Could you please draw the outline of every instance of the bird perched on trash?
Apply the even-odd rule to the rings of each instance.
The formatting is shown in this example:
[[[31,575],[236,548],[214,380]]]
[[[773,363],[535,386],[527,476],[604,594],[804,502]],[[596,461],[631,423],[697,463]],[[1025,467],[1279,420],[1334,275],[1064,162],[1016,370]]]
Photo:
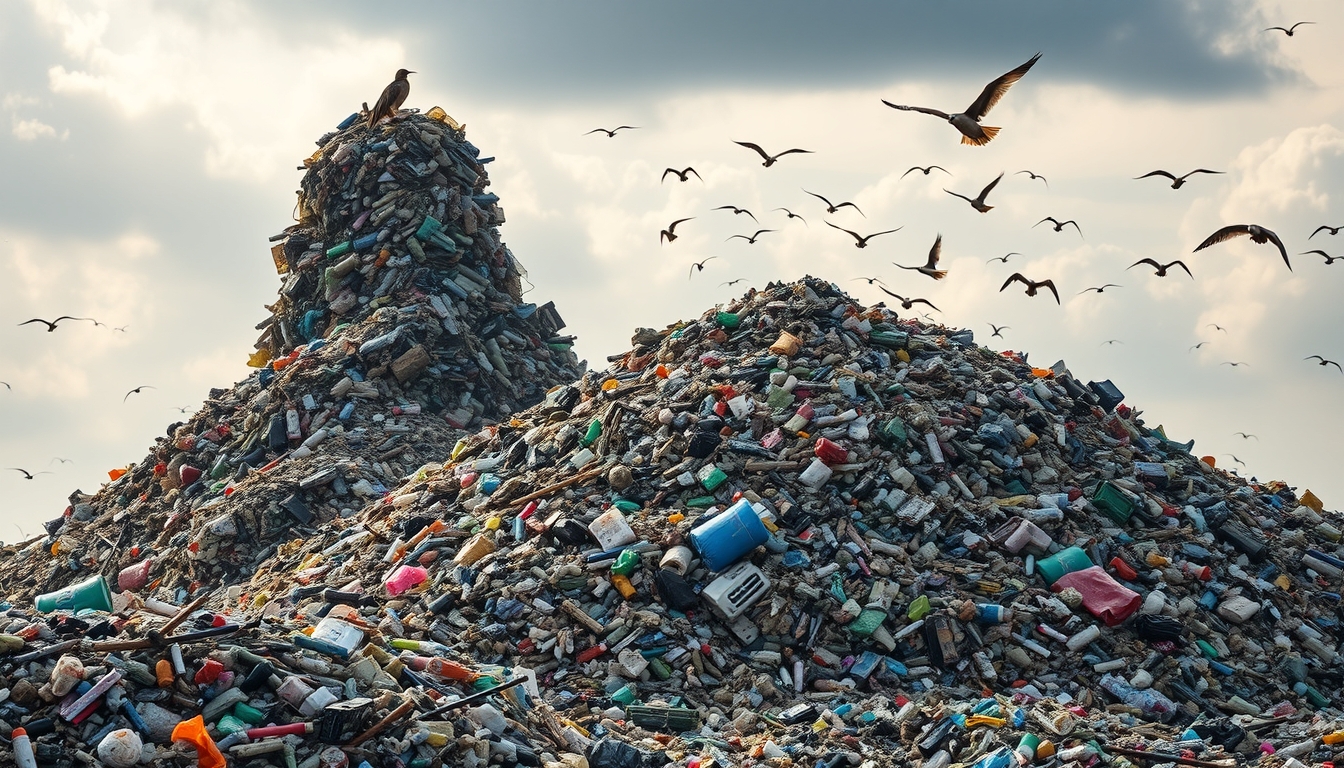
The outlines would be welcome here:
[[[669,243],[676,240],[678,236],[675,233],[675,229],[678,224],[694,219],[696,217],[688,217],[673,221],[668,227],[660,232],[660,244],[665,241]]]
[[[1072,224],[1081,236],[1081,229],[1074,220],[1067,220],[1062,222],[1057,220],[1053,217],[1047,216],[1033,225],[1033,228],[1041,223],[1048,221],[1052,223],[1055,232],[1062,232],[1064,226]]]
[[[1299,21],[1287,28],[1279,26],[1274,26],[1261,31],[1271,31],[1276,30],[1284,32],[1286,36],[1290,37],[1294,36],[1294,32],[1296,28],[1302,25],[1311,25],[1317,23],[1312,21]]]
[[[1049,188],[1048,180],[1042,175],[1036,173],[1030,170],[1022,170],[1015,173],[1015,175],[1028,174],[1031,180],[1041,180]]]
[[[794,153],[813,153],[812,151],[795,148],[789,149],[772,156],[758,145],[750,142],[742,142],[733,140],[733,143],[753,150],[759,154],[764,160],[763,167],[769,168],[777,162],[783,156]]]
[[[962,113],[948,114],[936,109],[894,104],[883,99],[882,102],[893,109],[925,113],[944,119],[962,134],[961,144],[981,147],[991,141],[1001,129],[999,127],[981,126],[980,121],[1006,93],[1012,85],[1022,78],[1039,59],[1042,54],[1038,53],[1028,61],[989,83],[971,105]]]
[[[1161,264],[1155,260],[1150,258],[1146,258],[1138,261],[1126,268],[1129,269],[1142,264],[1148,264],[1155,268],[1155,276],[1160,277],[1165,277],[1171,267],[1178,266],[1184,270],[1193,280],[1193,276],[1185,263],[1180,260],[1175,260],[1166,264]]]
[[[408,97],[410,88],[407,76],[416,72],[399,68],[393,81],[385,87],[369,114],[367,125],[372,129],[381,119],[394,116]]]
[[[712,256],[698,262],[693,262],[693,263],[688,274],[688,279],[694,275],[696,271],[703,272],[704,266],[708,261],[716,259],[718,257]]]
[[[1215,244],[1223,242],[1242,235],[1249,235],[1252,241],[1258,244],[1273,243],[1279,251],[1283,260],[1290,270],[1292,269],[1286,249],[1278,235],[1273,231],[1258,225],[1230,225],[1217,230],[1196,247],[1193,253]]]
[[[1134,179],[1137,180],[1155,176],[1161,176],[1172,180],[1171,188],[1175,190],[1181,188],[1189,177],[1195,174],[1222,174],[1226,172],[1222,172],[1199,168],[1191,171],[1179,177],[1175,176],[1169,172],[1164,170],[1155,170]]]
[[[1344,373],[1344,368],[1342,368],[1338,362],[1326,359],[1319,355],[1312,355],[1303,359],[1306,360],[1310,360],[1315,359],[1321,361],[1317,364],[1323,367],[1329,365],[1335,365],[1337,369],[1339,369],[1341,373]]]
[[[677,176],[680,182],[684,182],[688,181],[688,175],[693,174],[703,182],[703,179],[694,168],[688,166],[683,170],[679,171],[670,167],[666,168],[660,180],[661,184],[666,178],[670,174]]]
[[[1002,171],[997,177],[981,190],[977,197],[973,199],[960,194],[946,189],[942,190],[949,194],[960,198],[967,201],[974,209],[982,213],[992,210],[993,206],[986,205],[985,200],[990,191],[999,183],[1003,175]]]
[[[884,287],[879,286],[880,290],[896,299],[900,301],[903,309],[908,310],[912,309],[913,305],[919,303],[925,304],[938,311],[942,311],[940,309],[927,300],[922,298],[906,298],[888,290]]]
[[[156,387],[149,385],[141,385],[127,392],[123,398],[123,402],[126,402],[130,395],[140,393],[145,389],[156,389]]]
[[[600,132],[606,133],[608,138],[614,138],[616,133],[621,130],[628,129],[638,129],[638,126],[621,125],[613,129],[597,128],[587,132],[582,135],[588,135]]]
[[[1334,227],[1327,225],[1322,225],[1315,230],[1309,237],[1308,239],[1314,238],[1314,236],[1322,231],[1328,231],[1331,236],[1337,235],[1341,229],[1344,229],[1344,225]]]
[[[57,329],[57,324],[64,320],[78,320],[93,321],[93,318],[84,317],[60,316],[55,319],[50,321],[39,318],[35,318],[18,324],[20,327],[26,325],[33,323],[41,323],[47,325],[47,332],[53,332]]]
[[[804,217],[793,212],[786,208],[780,207],[772,210],[779,211],[784,211],[789,219],[800,219],[805,225],[810,227]]]
[[[1300,255],[1318,254],[1324,257],[1326,266],[1337,260],[1344,259],[1344,256],[1338,257],[1334,257],[1319,249],[1314,249],[1306,252],[1302,252]]]
[[[1013,273],[1000,288],[1000,292],[1003,292],[1008,286],[1014,282],[1020,282],[1026,286],[1026,295],[1030,297],[1036,296],[1040,287],[1046,287],[1053,293],[1057,301],[1057,304],[1061,303],[1058,292],[1052,280],[1033,281],[1018,273]]]
[[[985,263],[989,263],[995,261],[1000,261],[1006,264],[1008,260],[1011,256],[1023,254],[1016,252],[1011,252],[1001,257],[995,257],[990,259]]]
[[[736,215],[745,214],[752,218],[755,221],[759,222],[752,212],[747,209],[729,205],[725,205],[711,209],[714,210],[729,210]]]
[[[756,241],[760,234],[777,231],[778,230],[766,229],[756,230],[756,232],[749,236],[740,234],[734,235],[725,240],[729,240],[739,238],[746,240],[748,244],[755,244]]]
[[[1102,294],[1106,288],[1115,287],[1124,287],[1117,284],[1105,284],[1101,286],[1086,288],[1078,293],[1078,295],[1092,291],[1094,291],[1099,294]]]
[[[853,203],[848,201],[835,204],[830,201],[821,195],[803,189],[805,193],[817,198],[824,202],[827,206],[827,213],[834,214],[841,208],[850,207],[857,211],[866,218],[866,215]]]
[[[35,475],[46,474],[53,474],[49,471],[40,471],[35,473],[31,473],[25,469],[12,467],[5,469],[16,471],[22,473],[27,480],[34,480]]]
[[[931,170],[936,169],[948,174],[948,175],[952,175],[950,172],[938,165],[931,165],[926,167],[916,166],[911,167],[900,177],[902,179],[910,173],[917,170],[922,172],[926,176],[930,175]]]
[[[992,323],[989,323],[993,332],[990,336],[995,337],[1003,338],[1000,331],[1010,329],[1010,327],[1006,326],[997,326]]]
[[[893,233],[903,228],[902,226],[895,229],[878,232],[865,236],[861,236],[854,232],[837,226],[829,222],[825,222],[827,225],[851,235],[856,240],[855,247],[859,248],[863,248],[867,247],[867,242],[872,238],[885,234]]]
[[[895,266],[904,269],[917,271],[934,279],[939,280],[946,276],[947,272],[943,270],[937,270],[936,267],[941,256],[941,249],[942,241],[940,232],[929,252],[927,260],[924,265],[917,267],[909,267],[893,263]]]

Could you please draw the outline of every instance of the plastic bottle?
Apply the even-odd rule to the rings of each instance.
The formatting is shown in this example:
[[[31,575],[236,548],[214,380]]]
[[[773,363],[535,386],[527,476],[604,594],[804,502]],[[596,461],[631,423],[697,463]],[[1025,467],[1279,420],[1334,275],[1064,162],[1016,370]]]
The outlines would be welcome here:
[[[16,727],[12,732],[12,748],[17,768],[38,768],[34,752],[29,738],[25,729]]]

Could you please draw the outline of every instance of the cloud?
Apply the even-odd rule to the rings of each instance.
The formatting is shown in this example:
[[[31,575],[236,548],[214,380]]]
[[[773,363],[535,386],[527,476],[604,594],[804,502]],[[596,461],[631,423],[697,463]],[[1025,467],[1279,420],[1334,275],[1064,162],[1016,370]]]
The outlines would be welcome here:
[[[33,141],[43,137],[54,138],[58,135],[54,127],[35,119],[22,120],[15,118],[12,122],[12,134],[20,141]],[[68,129],[61,134],[62,139],[68,138],[69,133]]]

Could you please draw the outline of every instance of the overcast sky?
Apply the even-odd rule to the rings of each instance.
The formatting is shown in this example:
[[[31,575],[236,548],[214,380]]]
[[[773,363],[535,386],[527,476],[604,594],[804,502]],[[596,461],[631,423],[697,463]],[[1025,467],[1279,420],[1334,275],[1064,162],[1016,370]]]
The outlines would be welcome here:
[[[1311,353],[1344,360],[1343,268],[1298,253],[1313,248],[1344,256],[1344,235],[1307,237],[1319,224],[1344,225],[1344,4],[1263,0],[1008,3],[958,2],[398,3],[393,10],[360,2],[34,0],[0,5],[0,297],[0,411],[0,466],[51,471],[29,482],[16,472],[0,472],[6,541],[61,513],[71,490],[95,491],[110,469],[138,461],[175,416],[248,374],[244,363],[278,285],[266,239],[291,223],[300,165],[318,137],[377,95],[400,66],[415,70],[408,107],[444,106],[483,151],[508,218],[502,236],[530,273],[534,301],[554,300],[593,365],[627,348],[632,330],[691,317],[753,284],[811,274],[835,281],[870,303],[886,297],[856,276],[881,276],[895,292],[933,301],[938,319],[1000,349],[1025,349],[1040,367],[1062,358],[1081,379],[1112,379],[1152,424],[1247,473],[1315,490],[1332,507],[1340,506],[1344,373],[1302,360]],[[961,111],[988,81],[1040,52],[1043,58],[983,122],[1004,128],[988,147],[959,146],[956,130],[931,116],[888,109],[881,100]],[[1280,233],[1294,259],[1291,273],[1271,248],[1242,240],[1190,254],[1206,234],[1228,223],[1260,223]],[[997,289],[1012,271],[1057,282],[1064,304]],[[939,283],[891,264],[919,264],[940,232],[948,277]],[[788,156],[769,169],[733,140],[814,151]],[[1161,179],[1132,180],[1153,169],[1214,169],[1174,191]],[[1195,277],[1125,268],[1140,258],[1185,259]],[[21,321],[64,314],[95,316],[108,327],[70,322],[53,334]],[[972,197],[1003,170],[986,215],[943,192],[943,187]],[[826,222],[862,233],[904,227],[860,250]],[[704,179],[660,184],[663,168],[690,164]],[[830,216],[804,189],[859,205]],[[1031,226],[1046,215],[1077,220],[1082,233]],[[688,215],[675,243],[659,246],[658,230]],[[640,126],[611,139],[585,131],[623,124]],[[761,225],[712,207],[730,204],[751,209]],[[948,168],[950,176],[902,173],[931,162]],[[1263,28],[1311,19],[1290,38]],[[754,246],[727,236],[772,228]],[[1124,287],[1079,296],[1078,291],[1107,282]],[[991,340],[988,322],[1011,327]],[[690,263],[713,256],[691,280]]]

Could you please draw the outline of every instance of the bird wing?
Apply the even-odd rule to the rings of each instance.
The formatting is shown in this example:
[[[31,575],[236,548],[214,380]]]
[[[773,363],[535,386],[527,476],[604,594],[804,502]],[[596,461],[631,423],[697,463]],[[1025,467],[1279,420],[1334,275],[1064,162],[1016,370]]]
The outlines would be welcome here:
[[[42,323],[49,326],[54,324],[47,321],[39,318],[35,318],[18,324],[20,326],[21,326],[33,323]]]
[[[827,208],[833,207],[833,204],[826,198],[816,193],[812,193],[804,189],[803,191],[808,194],[821,200],[829,207]]]
[[[673,231],[678,224],[694,219],[696,217],[687,217],[685,218],[679,219],[672,222],[668,227],[669,232]]]
[[[1249,225],[1228,225],[1218,230],[1209,236],[1198,246],[1193,250],[1196,252],[1205,248],[1231,239],[1240,236],[1249,234]]]
[[[916,166],[907,170],[900,178],[904,178],[906,176],[911,172],[918,170],[923,171],[923,168]]]
[[[975,201],[964,195],[948,190],[945,187],[943,191],[944,191],[951,195],[955,196],[972,203]]]
[[[583,134],[584,135],[589,135],[593,133],[599,132],[610,133],[605,129],[601,128],[597,128]],[[375,112],[371,114],[377,113],[378,107],[382,105],[382,101],[381,96],[379,101],[375,107]]]
[[[1048,221],[1052,222],[1056,225],[1059,225],[1059,222],[1055,219],[1053,217],[1047,216],[1033,225],[1033,228],[1041,223]]]
[[[703,182],[703,179],[693,167],[688,167],[682,172],[685,174],[694,174],[697,178]]]
[[[1278,30],[1283,31],[1288,34],[1289,30],[1284,28],[1280,26],[1274,26],[1269,28],[1264,29],[1263,31],[1269,31]]]
[[[865,240],[869,240],[877,236],[897,232],[904,227],[899,227],[892,230],[880,231],[869,235],[860,239]]]
[[[1001,292],[1014,282],[1020,282],[1026,285],[1030,286],[1031,284],[1029,280],[1019,273],[1013,273],[1004,283],[998,291]]]
[[[1316,359],[1324,361],[1326,359],[1319,355],[1311,355],[1302,359],[1307,360]]]
[[[1164,170],[1155,170],[1135,178],[1135,180],[1143,179],[1154,176],[1162,176],[1172,180],[1172,181],[1176,181],[1177,179],[1174,175]]]
[[[1339,363],[1335,361],[1329,360],[1325,360],[1321,365],[1333,364],[1339,369],[1341,373],[1344,373],[1344,367],[1341,367]]]
[[[1057,301],[1057,304],[1061,304],[1060,297],[1058,292],[1052,280],[1047,279],[1034,284],[1038,287],[1044,286],[1049,288],[1054,295]]]
[[[1070,220],[1060,223],[1059,226],[1062,227],[1071,224],[1075,227],[1076,231],[1081,235],[1081,230],[1079,226],[1076,221]]]
[[[851,202],[844,202],[835,206],[837,209],[845,207],[851,207],[853,208],[866,218],[866,214],[864,214],[858,206]]]
[[[1174,266],[1180,266],[1193,280],[1193,275],[1184,262],[1180,260],[1176,260],[1164,266],[1167,268]]]
[[[879,286],[879,289],[890,296],[891,296],[902,302],[906,301],[905,297],[899,295],[889,290],[882,286]]]
[[[862,242],[865,238],[861,237],[861,236],[854,232],[837,226],[828,221],[824,223],[828,224],[827,225],[844,232],[848,233],[858,241]]]
[[[1001,180],[1004,174],[1002,171],[998,176],[985,187],[983,189],[980,193],[978,198],[983,204],[983,202],[991,190],[996,187]]]
[[[736,234],[726,238],[725,242],[729,241],[732,239],[740,238],[750,240],[748,236],[740,234]]]
[[[758,153],[764,160],[769,160],[770,156],[756,143],[735,141],[733,142],[739,145],[751,149]]]
[[[1151,258],[1144,258],[1130,265],[1127,269],[1132,268],[1141,264],[1148,264],[1159,270],[1163,269],[1163,266]]]
[[[660,178],[660,183],[665,179],[667,175],[672,174],[677,175],[680,179],[682,175],[674,169],[669,167],[670,168],[666,168],[664,172]]]
[[[1303,255],[1318,254],[1328,259],[1332,258],[1327,253],[1322,250],[1318,249],[1315,249],[1300,253],[1299,255]]]
[[[1281,256],[1290,270],[1292,270],[1291,264],[1285,247],[1278,235],[1274,232],[1270,230],[1262,228],[1268,238],[1278,249]]]
[[[1299,26],[1306,24],[1314,24],[1317,22],[1307,21],[1302,21],[1296,23],[1292,25],[1291,30],[1295,30]]]
[[[52,322],[53,325],[65,319],[88,321],[97,322],[93,318],[87,317],[62,316],[55,318]]]
[[[1201,169],[1196,169],[1189,172],[1180,178],[1186,178],[1195,174],[1203,173],[1206,174],[1223,174],[1226,172],[1216,171],[1207,169],[1199,168]]]
[[[1038,60],[1042,54],[1038,53],[1028,61],[989,83],[971,105],[965,110],[965,114],[973,119],[978,121],[991,110],[1006,93],[1012,85],[1022,78]]]
[[[751,236],[753,240],[759,237],[759,235],[764,233],[776,231],[771,229],[762,229],[757,231]]]
[[[637,126],[622,125],[613,129],[613,132],[624,129],[637,129]]]
[[[803,149],[793,148],[778,153],[775,157],[777,159],[784,156],[788,154],[797,153],[815,153],[812,151]]]
[[[930,170],[937,169],[949,175],[953,175],[948,171],[940,166],[932,165],[928,167]]]
[[[1314,236],[1322,231],[1333,229],[1331,227],[1324,225],[1319,227],[1310,235],[1308,239],[1314,238]]]
[[[932,269],[936,267],[941,255],[942,239],[941,234],[939,233],[928,255],[928,259],[926,264],[926,268]]]
[[[883,99],[882,102],[886,105],[894,109],[905,111],[914,111],[935,116],[944,119],[951,117],[946,113],[936,109],[923,107],[894,104]]]
[[[930,302],[925,299],[919,298],[914,299],[909,299],[910,304],[923,303],[938,311],[942,311]]]

